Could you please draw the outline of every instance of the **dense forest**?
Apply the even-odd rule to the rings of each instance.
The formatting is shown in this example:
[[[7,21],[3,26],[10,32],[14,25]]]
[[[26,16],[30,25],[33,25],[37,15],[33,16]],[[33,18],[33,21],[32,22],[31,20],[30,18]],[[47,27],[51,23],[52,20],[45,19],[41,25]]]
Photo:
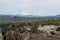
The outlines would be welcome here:
[[[50,24],[55,25],[60,25],[60,20],[49,20],[45,21],[38,21],[26,22],[10,22],[4,23],[0,23],[0,27],[5,26],[11,25],[12,26],[16,27],[19,26],[17,27],[22,26],[31,25],[36,24],[47,25],[52,25]]]

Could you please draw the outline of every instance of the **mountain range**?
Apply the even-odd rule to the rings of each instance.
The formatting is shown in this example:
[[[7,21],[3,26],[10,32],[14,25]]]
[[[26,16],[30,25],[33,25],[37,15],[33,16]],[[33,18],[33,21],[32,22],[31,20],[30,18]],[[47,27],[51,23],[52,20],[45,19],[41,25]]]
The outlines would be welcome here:
[[[0,14],[0,18],[7,18],[5,17],[10,18],[35,18],[46,19],[60,19],[60,15],[52,16],[41,16],[29,15],[10,15]]]
[[[13,16],[20,17],[47,17],[45,18],[52,17],[60,17],[60,15],[50,16],[40,16],[36,15],[38,16],[32,15],[20,15],[22,14],[18,15],[10,15],[0,14],[0,18],[2,16],[6,16],[15,17]]]

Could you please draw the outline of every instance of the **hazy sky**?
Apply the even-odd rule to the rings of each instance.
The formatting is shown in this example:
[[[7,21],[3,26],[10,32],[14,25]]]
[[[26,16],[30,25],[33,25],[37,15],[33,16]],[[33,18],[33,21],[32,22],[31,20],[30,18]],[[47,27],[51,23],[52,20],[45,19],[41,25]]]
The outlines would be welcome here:
[[[19,15],[17,14],[21,15],[19,14],[26,15],[38,15],[42,16],[49,15],[55,15],[60,14],[60,0],[0,0],[0,14],[12,14],[17,15],[15,14]]]

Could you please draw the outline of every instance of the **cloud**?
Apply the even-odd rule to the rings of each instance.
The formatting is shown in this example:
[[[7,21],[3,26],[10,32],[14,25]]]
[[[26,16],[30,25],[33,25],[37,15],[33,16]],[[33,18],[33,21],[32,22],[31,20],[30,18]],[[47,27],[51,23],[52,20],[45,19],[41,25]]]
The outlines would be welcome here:
[[[12,14],[10,13],[16,14],[20,14],[20,12],[21,11],[23,12],[21,14],[26,15],[30,14],[31,16],[31,14],[34,15],[41,15],[39,16],[43,15],[41,16],[50,15],[55,15],[60,14],[60,0],[0,0],[0,13],[7,14]]]
[[[21,12],[21,15],[27,15],[29,14],[25,12]]]

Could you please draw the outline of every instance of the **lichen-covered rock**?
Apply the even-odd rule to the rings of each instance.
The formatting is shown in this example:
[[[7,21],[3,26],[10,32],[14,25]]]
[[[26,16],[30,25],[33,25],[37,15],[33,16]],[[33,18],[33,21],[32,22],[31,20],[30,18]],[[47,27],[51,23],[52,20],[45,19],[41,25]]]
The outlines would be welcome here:
[[[0,40],[3,40],[2,33],[0,33]]]
[[[20,33],[13,31],[9,31],[11,32],[7,32],[6,35],[6,40],[21,40],[21,38]]]

